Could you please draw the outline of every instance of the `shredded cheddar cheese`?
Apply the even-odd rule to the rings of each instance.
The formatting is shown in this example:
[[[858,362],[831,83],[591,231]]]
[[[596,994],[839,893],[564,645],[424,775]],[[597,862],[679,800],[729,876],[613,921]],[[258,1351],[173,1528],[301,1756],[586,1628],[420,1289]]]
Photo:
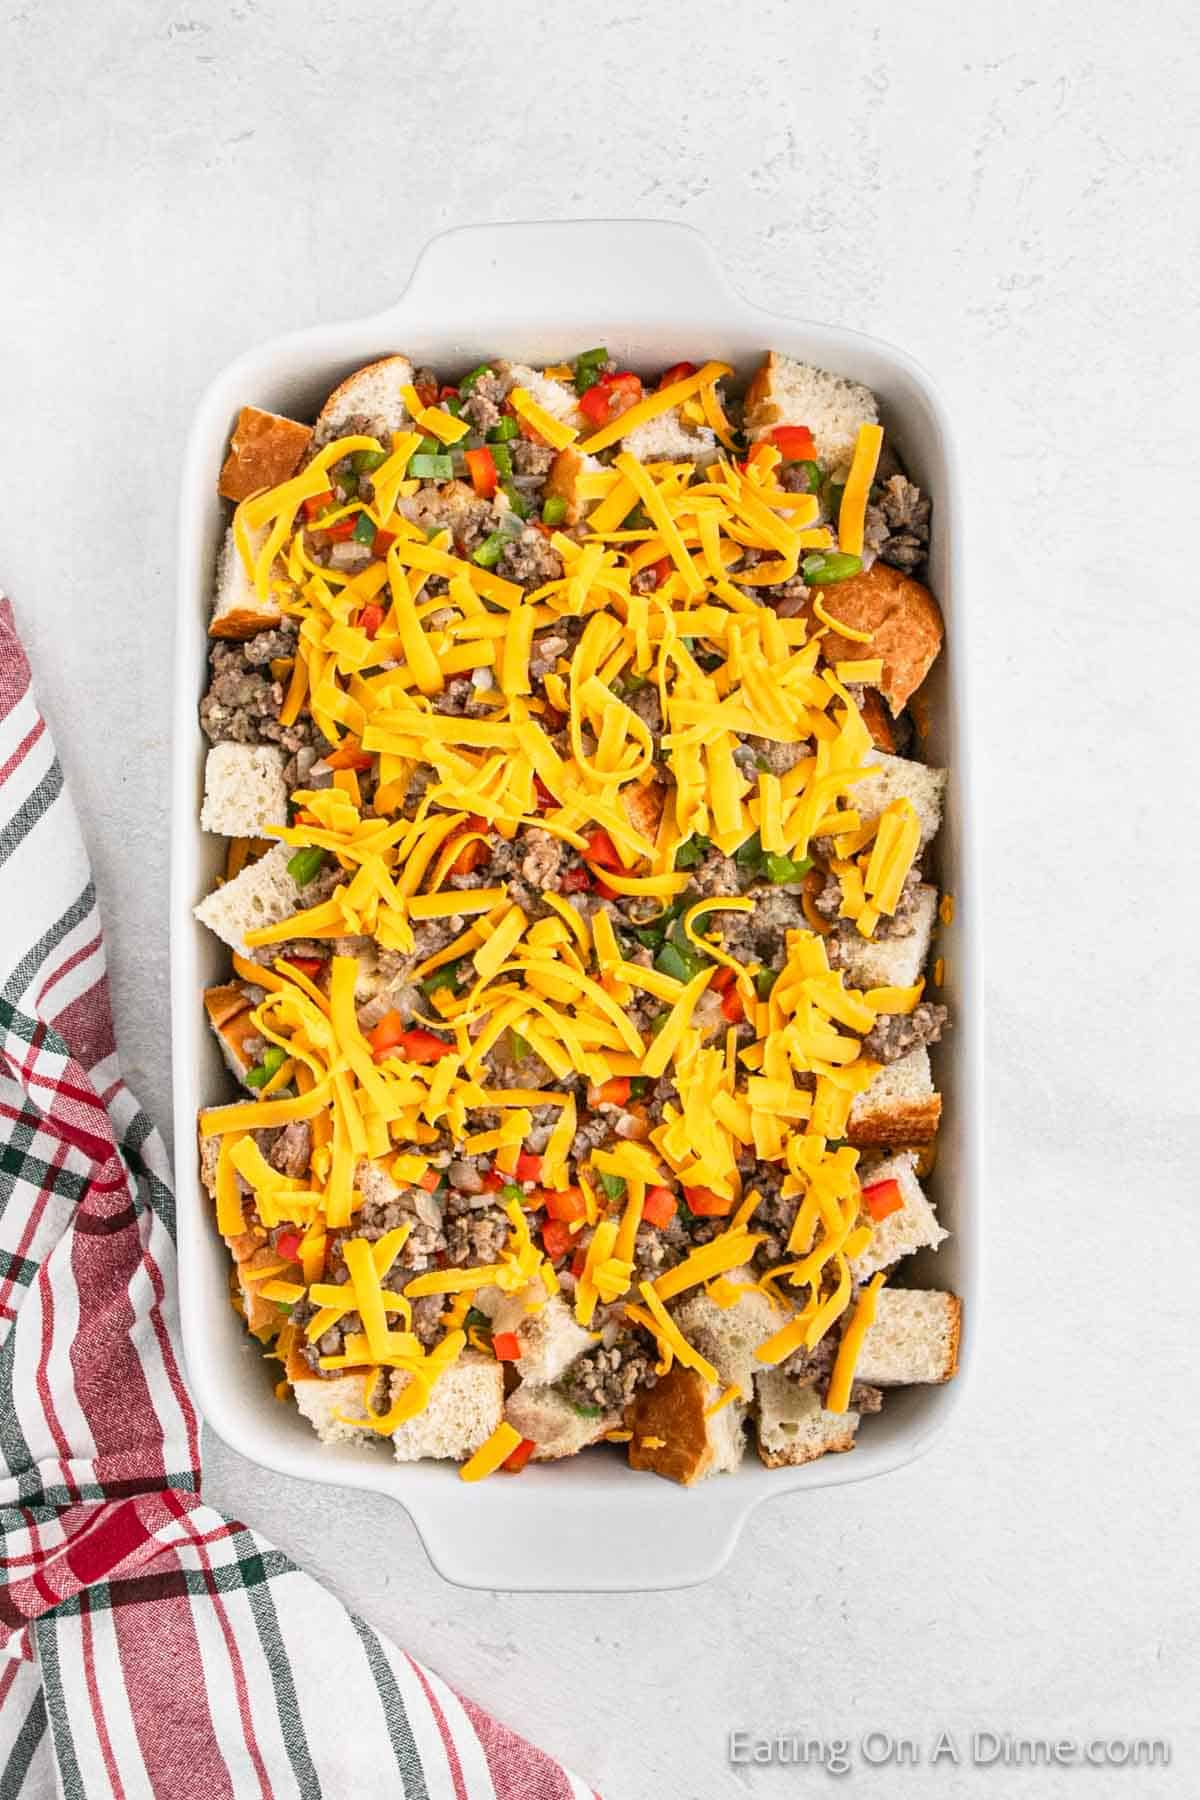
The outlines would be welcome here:
[[[883,660],[868,651],[828,663],[826,632],[869,647],[870,635],[838,620],[835,590],[812,595],[812,619],[769,605],[771,588],[798,580],[805,550],[834,544],[817,496],[782,486],[780,448],[759,443],[740,461],[718,388],[729,367],[709,361],[582,435],[517,385],[505,409],[575,473],[570,528],[541,523],[547,578],[536,586],[507,578],[416,505],[410,465],[424,436],[461,462],[468,421],[403,389],[413,430],[336,438],[295,477],[237,507],[233,534],[248,577],[296,631],[295,650],[277,670],[285,726],[310,716],[326,754],[271,836],[324,875],[318,900],[244,934],[258,961],[234,960],[251,1030],[272,1051],[253,1099],[204,1112],[218,1225],[243,1260],[243,1300],[293,1310],[280,1353],[321,1373],[362,1372],[364,1415],[345,1422],[385,1437],[421,1414],[462,1352],[500,1355],[482,1308],[519,1294],[535,1317],[566,1293],[575,1325],[595,1335],[616,1319],[654,1345],[663,1374],[677,1362],[719,1391],[704,1416],[748,1400],[683,1333],[671,1307],[697,1290],[732,1311],[752,1281],[779,1311],[778,1328],[755,1353],[765,1367],[842,1329],[826,1404],[844,1411],[881,1276],[855,1296],[851,1265],[870,1239],[855,1151],[844,1143],[853,1105],[879,1071],[862,1046],[880,1016],[913,1013],[924,986],[856,989],[830,960],[830,926],[797,887],[814,855],[840,878],[842,916],[868,939],[895,910],[920,850],[920,819],[906,798],[864,823],[854,788],[873,767],[871,734],[847,684],[880,682]],[[487,1159],[487,1256],[424,1255],[414,1219],[379,1234],[372,1195],[438,1193],[456,1156]],[[675,412],[722,447],[712,463],[644,462],[620,447],[637,428]],[[883,432],[861,426],[836,523],[839,548],[858,555]],[[644,1279],[647,1234],[661,1228],[665,1194],[715,1227],[654,1279]],[[796,903],[779,953],[765,970],[752,919],[770,882]],[[309,1132],[306,1173],[283,1176],[253,1135],[293,1125]],[[762,1169],[768,1165],[793,1219],[763,1274]],[[502,1422],[461,1466],[471,1483],[501,1468],[522,1440]],[[752,894],[696,888],[695,865],[710,856],[754,869]],[[362,567],[323,555],[352,525]],[[496,497],[507,537],[518,537],[520,495]],[[261,846],[238,839],[226,865],[230,880]],[[336,480],[346,457],[371,469],[369,485]],[[421,1301],[441,1315],[432,1345]]]

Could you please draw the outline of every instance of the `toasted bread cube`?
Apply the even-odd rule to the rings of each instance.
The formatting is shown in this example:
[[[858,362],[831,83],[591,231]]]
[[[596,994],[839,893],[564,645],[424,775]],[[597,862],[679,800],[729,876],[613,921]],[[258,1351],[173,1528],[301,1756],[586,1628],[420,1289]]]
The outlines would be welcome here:
[[[218,480],[218,495],[239,502],[262,490],[270,489],[289,479],[296,471],[312,437],[312,428],[285,417],[249,405],[240,410],[231,438],[229,451]]]

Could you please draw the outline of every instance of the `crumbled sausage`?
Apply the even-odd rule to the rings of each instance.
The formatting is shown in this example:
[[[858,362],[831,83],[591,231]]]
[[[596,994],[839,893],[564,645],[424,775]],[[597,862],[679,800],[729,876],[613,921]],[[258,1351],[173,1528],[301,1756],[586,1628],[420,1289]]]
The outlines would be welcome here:
[[[943,1005],[922,1002],[909,1014],[880,1014],[863,1040],[863,1054],[873,1060],[890,1063],[915,1050],[939,1041],[948,1020],[948,1009]]]

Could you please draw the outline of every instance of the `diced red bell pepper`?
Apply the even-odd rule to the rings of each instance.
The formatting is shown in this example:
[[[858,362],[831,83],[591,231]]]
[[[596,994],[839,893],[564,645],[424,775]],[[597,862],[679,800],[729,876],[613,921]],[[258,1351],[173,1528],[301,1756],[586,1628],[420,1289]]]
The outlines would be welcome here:
[[[508,1362],[514,1362],[520,1359],[522,1352],[519,1338],[515,1332],[500,1332],[493,1335],[492,1342],[494,1354],[497,1360]]]
[[[609,421],[610,399],[606,385],[602,382],[595,384],[581,396],[579,402],[580,410],[589,423],[599,428]]]
[[[608,886],[603,880],[596,878],[593,891],[603,900],[616,901],[621,898],[617,891]]]
[[[723,995],[721,1003],[722,1016],[729,1022],[735,1024],[742,1022],[745,1016],[744,1007],[741,995],[735,987],[730,987]]]
[[[592,878],[589,871],[582,867],[575,867],[566,871],[560,880],[560,892],[568,894],[590,890],[593,884]]]
[[[648,1189],[644,1200],[642,1217],[644,1222],[660,1227],[668,1226],[677,1212],[677,1200],[668,1188],[659,1186]]]
[[[879,1222],[894,1213],[903,1209],[904,1203],[898,1180],[891,1179],[872,1184],[862,1189],[862,1201],[866,1210],[875,1221]]]
[[[482,1185],[485,1191],[498,1191],[506,1182],[506,1177],[497,1169],[491,1168],[482,1176]]]
[[[560,1190],[545,1190],[543,1194],[545,1209],[551,1220],[570,1224],[586,1217],[586,1203],[581,1189],[576,1186]]]
[[[660,390],[667,387],[696,373],[696,365],[689,361],[682,361],[668,368],[660,379],[658,386]]]
[[[629,1077],[614,1077],[589,1088],[587,1098],[590,1105],[605,1103],[624,1105],[629,1101],[631,1090],[631,1082]]]
[[[545,1253],[552,1260],[556,1260],[565,1255],[571,1247],[573,1237],[567,1222],[551,1218],[544,1223],[542,1230],[542,1240]]]
[[[543,1160],[541,1155],[523,1151],[518,1154],[515,1171],[516,1181],[523,1183],[535,1183],[541,1180]]]
[[[375,1058],[397,1046],[405,1034],[406,1028],[400,1013],[394,1009],[390,1009],[367,1034],[367,1040]]]
[[[736,972],[727,966],[721,965],[715,971],[709,984],[710,990],[719,993],[723,993],[732,985],[736,978]]]
[[[472,483],[476,493],[482,498],[489,499],[496,493],[498,482],[498,473],[492,451],[486,446],[465,451],[465,458]]]
[[[334,496],[331,489],[305,499],[302,504],[302,509],[307,521],[312,522],[328,507],[334,502]]]
[[[648,566],[655,579],[655,590],[662,587],[672,573],[674,566],[672,559],[668,556],[660,559]]]
[[[583,1274],[586,1260],[586,1249],[580,1245],[571,1260],[570,1269],[571,1274],[578,1280]],[[547,1226],[547,1230],[551,1228]]]
[[[483,863],[490,860],[492,852],[488,843],[472,836],[471,841],[466,842],[449,867],[448,874],[469,874]],[[469,836],[486,828],[486,821],[478,816],[470,816],[467,821],[462,835]]]
[[[725,1199],[705,1187],[684,1188],[684,1196],[689,1208],[694,1215],[702,1217],[725,1217],[732,1211],[734,1203],[732,1199]]]
[[[817,451],[811,430],[806,426],[785,426],[776,426],[771,435],[771,440],[779,450],[786,461],[817,461]]]
[[[558,804],[554,796],[541,778],[535,775],[534,780],[536,803],[539,811],[543,811]]]
[[[438,383],[434,380],[424,380],[414,383],[416,393],[423,407],[431,407],[436,404],[438,397]]]
[[[275,1242],[275,1250],[289,1262],[296,1263],[300,1261],[301,1234],[296,1231],[285,1231],[280,1233]]]
[[[285,956],[280,959],[306,976],[311,980],[315,980],[320,974],[324,966],[325,959],[318,957],[293,956]]]
[[[454,1046],[430,1031],[418,1027],[404,1032],[398,1042],[397,1047],[405,1060],[416,1063],[428,1064],[454,1052]]]
[[[518,1474],[525,1466],[536,1449],[536,1444],[534,1440],[526,1438],[521,1440],[502,1465],[502,1471],[513,1474]]]
[[[357,524],[357,516],[347,515],[322,528],[329,539],[335,542],[345,541],[353,537]]]
[[[396,533],[377,529],[371,547],[373,559],[381,560],[385,558],[392,545],[396,540]]]
[[[425,1170],[419,1179],[418,1185],[425,1191],[431,1193],[435,1192],[441,1179],[440,1171],[432,1167]]]
[[[591,424],[598,427],[607,424],[627,411],[644,396],[640,378],[630,371],[621,371],[605,378],[586,391],[580,399],[580,409]]]
[[[363,606],[359,614],[358,623],[369,640],[373,640],[383,622],[385,615],[385,608],[374,601]]]
[[[439,400],[444,401],[450,398],[455,398],[459,396],[459,391],[458,387],[451,385],[443,385],[440,389],[439,396]]]
[[[585,853],[587,860],[598,865],[603,869],[618,870],[622,867],[618,853],[608,832],[602,828],[596,828],[587,834]]]

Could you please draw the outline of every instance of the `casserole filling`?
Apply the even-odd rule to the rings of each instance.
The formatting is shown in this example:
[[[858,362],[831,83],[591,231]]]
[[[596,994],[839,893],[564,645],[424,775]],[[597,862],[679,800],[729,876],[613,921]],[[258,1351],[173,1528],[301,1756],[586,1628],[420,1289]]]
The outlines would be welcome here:
[[[900,1260],[945,1238],[924,1189],[941,1109],[927,1054],[948,1024],[932,947],[940,896],[924,871],[946,778],[922,759],[922,682],[942,643],[940,611],[922,579],[931,505],[904,473],[866,388],[772,353],[739,401],[727,365],[679,363],[649,385],[597,349],[545,371],[495,360],[448,382],[397,355],[352,375],[309,426],[244,408],[219,487],[236,505],[220,564],[201,724],[210,742],[202,825],[229,839],[224,879],[196,912],[231,948],[229,979],[204,995],[210,1021],[245,1096],[200,1115],[201,1169],[233,1259],[233,1300],[323,1439],[389,1440],[398,1458],[452,1457],[468,1479],[615,1440],[634,1464],[685,1482],[737,1465],[752,1422],[759,1455],[772,1466],[846,1449],[887,1386],[950,1377],[961,1316],[956,1297],[892,1282]]]

